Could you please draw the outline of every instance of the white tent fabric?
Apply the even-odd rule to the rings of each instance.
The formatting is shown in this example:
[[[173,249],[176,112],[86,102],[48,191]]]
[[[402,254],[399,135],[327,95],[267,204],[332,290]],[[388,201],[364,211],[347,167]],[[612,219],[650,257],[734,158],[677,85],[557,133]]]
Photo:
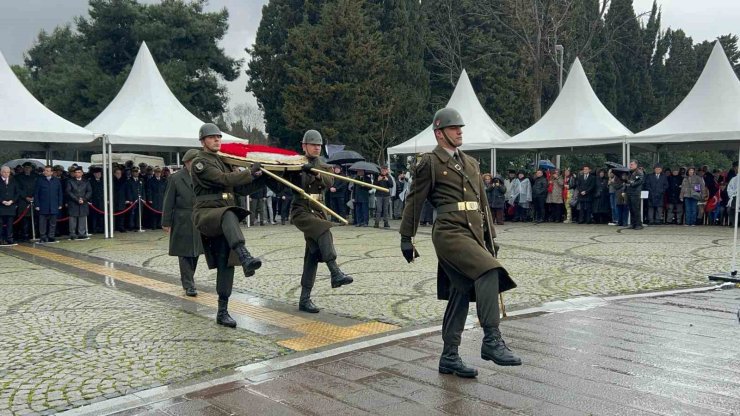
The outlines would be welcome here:
[[[497,149],[543,149],[599,146],[624,143],[625,137],[633,134],[608,111],[595,94],[581,65],[580,61],[577,57],[572,66],[562,90],[553,104],[543,117],[532,126],[498,146]]]
[[[643,131],[628,139],[628,143],[674,143],[736,141],[740,140],[740,83],[720,43],[716,41],[712,52],[705,67],[695,85],[679,105],[663,120],[654,126]]]
[[[509,137],[488,115],[478,100],[467,73],[463,70],[447,106],[458,110],[462,116],[465,123],[463,131],[463,141],[462,150],[476,150],[491,149]],[[388,154],[406,154],[428,152],[434,149],[437,144],[431,123],[427,128],[417,135],[403,143],[388,149]]]
[[[203,123],[183,106],[172,93],[162,77],[146,44],[142,43],[128,78],[115,98],[86,128],[94,132],[107,135],[109,142],[119,150],[123,144],[130,148],[157,147],[184,148],[195,148],[201,146],[197,136],[199,129]],[[227,141],[239,141],[235,137],[224,134],[223,138]]]
[[[0,142],[6,142],[17,143],[27,149],[34,147],[42,148],[44,144],[62,144],[89,143],[95,140],[95,135],[90,131],[64,119],[47,108],[34,97],[23,85],[15,75],[2,54],[0,52]]]

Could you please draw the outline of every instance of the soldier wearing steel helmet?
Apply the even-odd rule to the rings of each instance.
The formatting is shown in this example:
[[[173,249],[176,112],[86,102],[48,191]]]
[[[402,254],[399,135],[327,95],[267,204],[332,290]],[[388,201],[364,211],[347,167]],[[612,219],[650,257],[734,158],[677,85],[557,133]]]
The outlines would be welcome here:
[[[299,304],[299,310],[310,313],[318,313],[320,309],[313,303],[310,297],[315,280],[319,262],[326,263],[331,275],[331,288],[337,288],[354,282],[352,277],[342,272],[336,262],[337,256],[330,229],[333,225],[322,211],[299,193],[294,192],[291,207],[291,219],[294,225],[303,232],[306,243],[304,257],[304,264],[301,282],[301,292]],[[333,177],[316,173],[313,169],[329,171],[329,167],[322,165],[319,158],[323,142],[321,135],[317,130],[307,130],[304,135],[302,141],[302,148],[308,161],[298,174],[292,175],[291,182],[300,187],[308,194],[319,200],[325,191],[333,185]]]
[[[443,322],[442,336],[444,345],[439,364],[439,372],[464,377],[477,377],[478,371],[464,364],[458,352],[470,302],[476,302],[477,313],[484,335],[480,356],[499,365],[520,365],[521,361],[505,344],[499,330],[499,311],[498,296],[500,292],[514,288],[516,284],[496,258],[495,232],[483,183],[477,161],[458,149],[463,143],[462,128],[464,124],[462,117],[455,109],[445,108],[436,112],[433,121],[433,128],[438,145],[432,152],[423,154],[415,169],[414,180],[407,198],[400,229],[402,254],[409,263],[419,256],[411,240],[416,233],[424,201],[428,199],[438,214],[431,238],[438,258],[438,271],[437,276],[438,298],[448,300]]]
[[[240,221],[250,215],[248,211],[236,205],[235,194],[248,195],[256,187],[264,185],[259,164],[255,162],[249,170],[239,171],[224,163],[217,153],[220,149],[222,133],[216,125],[207,122],[200,128],[199,137],[203,147],[191,161],[191,175],[195,200],[192,217],[195,227],[200,234],[206,259],[209,269],[217,269],[217,292],[219,297],[218,304],[217,323],[229,327],[236,327],[236,323],[227,310],[233,284],[234,266],[241,265],[246,277],[252,276],[261,266],[261,259],[252,256],[245,246],[245,240],[239,225]]]

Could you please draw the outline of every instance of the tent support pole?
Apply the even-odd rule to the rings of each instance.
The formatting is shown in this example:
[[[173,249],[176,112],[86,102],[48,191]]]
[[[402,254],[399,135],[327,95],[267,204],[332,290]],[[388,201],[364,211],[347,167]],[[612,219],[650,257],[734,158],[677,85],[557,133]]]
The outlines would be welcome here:
[[[498,149],[494,148],[490,150],[491,164],[491,172],[490,172],[492,176],[495,176],[497,171],[497,150]]]
[[[738,228],[738,210],[740,209],[740,205],[738,202],[738,195],[735,195],[734,203],[736,207],[734,215],[734,227],[733,247],[733,251],[730,274],[734,277],[737,275],[736,258],[737,260],[737,250]],[[738,155],[738,159],[740,162],[740,149]]]
[[[104,192],[103,208],[104,214],[104,238],[106,239],[110,238],[110,227],[108,215],[108,210],[109,202],[112,198],[111,199],[109,195],[110,191],[108,185],[107,175],[108,169],[108,165],[105,136],[101,136],[102,150],[102,173]]]
[[[106,135],[107,147],[107,152],[109,164],[108,175],[110,197],[111,195],[108,212],[108,215],[110,227],[110,238],[114,238],[114,215],[113,203],[114,197],[113,177],[112,154],[112,145]]]
[[[178,150],[176,153],[176,165],[178,166],[182,165],[181,164],[180,154]]]

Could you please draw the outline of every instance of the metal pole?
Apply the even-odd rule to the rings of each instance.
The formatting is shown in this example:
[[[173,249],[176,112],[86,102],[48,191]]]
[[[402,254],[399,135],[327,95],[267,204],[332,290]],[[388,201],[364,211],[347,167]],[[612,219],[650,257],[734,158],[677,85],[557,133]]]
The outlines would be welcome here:
[[[180,166],[181,164],[179,151],[177,151],[176,154],[176,162],[177,166]]]
[[[495,176],[496,172],[496,150],[497,149],[493,148],[490,151],[490,160],[491,158],[490,167],[490,172],[492,176]]]
[[[36,201],[32,201],[30,206],[31,208],[31,239],[32,241],[36,241],[36,222],[33,218],[33,214],[37,213],[36,212],[36,208],[32,205]]]
[[[738,197],[740,194],[740,192],[737,192],[734,198],[735,206],[736,206],[734,218],[734,227],[733,248],[733,252],[731,266],[731,275],[736,277],[737,273],[737,268],[736,264],[737,252],[738,227],[738,211],[740,208],[740,203],[738,203]],[[740,149],[738,156],[740,161]]]
[[[138,207],[136,208],[138,212],[138,222],[139,228],[138,232],[144,232],[143,228],[142,227],[142,221],[143,201],[140,195],[138,198]]]
[[[107,180],[109,181],[108,188],[109,186],[109,195],[110,197],[107,211],[108,213],[110,238],[114,238],[114,221],[113,196],[114,192],[113,181],[112,151],[112,145],[106,135],[108,163],[109,162],[108,176]]]
[[[109,202],[112,198],[109,197],[109,190],[107,177],[107,173],[109,168],[108,165],[105,136],[101,136],[102,148],[101,158],[102,162],[102,175],[104,191],[103,209],[104,223],[104,238],[106,239],[110,238],[110,229],[108,219],[108,210]]]

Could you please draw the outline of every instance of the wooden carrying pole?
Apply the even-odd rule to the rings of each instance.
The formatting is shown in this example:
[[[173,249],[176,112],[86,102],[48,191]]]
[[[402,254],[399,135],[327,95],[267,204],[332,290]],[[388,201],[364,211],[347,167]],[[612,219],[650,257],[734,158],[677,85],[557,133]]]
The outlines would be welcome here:
[[[375,189],[383,192],[390,193],[389,189],[385,188],[372,184],[364,182],[344,176],[321,170],[313,168],[311,170],[316,173],[328,175],[338,179],[346,181],[362,186]]]
[[[264,168],[260,168],[261,171],[279,182],[289,187],[299,193],[304,197],[318,206],[339,220],[346,225],[348,221],[340,215],[333,211],[311,196],[301,188],[288,181]],[[326,173],[321,171],[320,171],[320,173]]]

